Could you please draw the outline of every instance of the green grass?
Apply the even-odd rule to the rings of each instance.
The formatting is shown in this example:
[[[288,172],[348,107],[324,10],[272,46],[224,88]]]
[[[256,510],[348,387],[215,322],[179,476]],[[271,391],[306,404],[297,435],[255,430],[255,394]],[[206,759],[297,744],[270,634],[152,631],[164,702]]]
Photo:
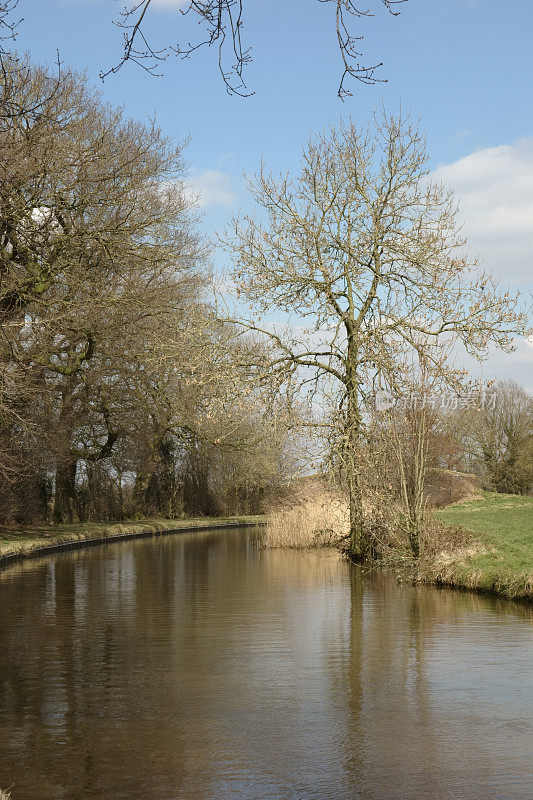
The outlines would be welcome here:
[[[472,545],[442,555],[428,568],[437,582],[500,593],[510,597],[533,599],[533,498],[484,492],[481,497],[458,503],[436,512],[436,517],[448,525],[460,525],[472,533]]]
[[[104,539],[112,536],[142,533],[155,534],[192,526],[202,529],[230,523],[237,524],[263,521],[263,516],[234,516],[233,517],[165,519],[149,519],[108,523],[91,522],[48,526],[34,526],[23,529],[0,529],[0,557],[8,555],[26,555],[40,548],[57,544],[96,538]]]

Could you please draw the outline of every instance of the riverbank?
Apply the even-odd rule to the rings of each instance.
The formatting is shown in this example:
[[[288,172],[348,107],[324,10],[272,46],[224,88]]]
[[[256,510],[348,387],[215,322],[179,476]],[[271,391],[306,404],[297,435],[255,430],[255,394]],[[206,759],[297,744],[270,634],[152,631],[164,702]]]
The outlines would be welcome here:
[[[495,593],[514,599],[533,600],[533,498],[485,492],[477,498],[460,502],[435,512],[437,519],[448,525],[460,525],[470,534],[471,542],[455,550],[440,552],[433,560],[420,565],[420,577],[422,581],[455,587]]]
[[[261,516],[235,516],[230,517],[163,519],[152,519],[106,523],[91,522],[50,526],[35,526],[19,530],[15,529],[0,529],[0,565],[24,558],[44,554],[73,546],[81,546],[113,540],[119,540],[144,536],[157,535],[170,532],[205,530],[235,526],[260,524],[265,518]]]
[[[417,560],[410,555],[406,543],[392,534],[383,542],[376,565],[397,568],[413,581],[492,593],[514,599],[533,600],[533,498],[485,492],[473,498],[461,501],[436,511],[435,516],[439,524],[430,523],[422,556]],[[292,505],[282,509],[269,518],[264,543],[268,548],[315,548],[336,546],[349,556],[347,545],[349,526],[348,504],[345,497],[319,487],[315,492],[309,492]]]

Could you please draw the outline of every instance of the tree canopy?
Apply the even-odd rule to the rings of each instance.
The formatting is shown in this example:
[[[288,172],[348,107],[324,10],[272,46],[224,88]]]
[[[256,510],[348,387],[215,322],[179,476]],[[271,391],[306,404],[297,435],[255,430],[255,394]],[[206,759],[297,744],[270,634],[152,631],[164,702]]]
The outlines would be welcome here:
[[[11,498],[3,512],[44,514],[52,497],[55,520],[123,514],[123,487],[130,489],[129,512],[153,508],[173,514],[189,502],[183,495],[188,462],[195,459],[202,463],[204,493],[193,501],[198,511],[215,505],[208,497],[211,464],[220,473],[231,468],[235,479],[248,487],[248,504],[261,479],[241,466],[251,448],[258,452],[267,438],[274,464],[284,446],[279,425],[249,381],[260,355],[254,345],[218,319],[210,296],[206,246],[198,229],[195,209],[184,188],[183,143],[166,138],[154,122],[146,124],[130,120],[122,110],[107,106],[80,75],[66,69],[59,75],[34,65],[28,58],[5,59],[0,84],[0,489]],[[266,482],[275,479],[264,457]]]

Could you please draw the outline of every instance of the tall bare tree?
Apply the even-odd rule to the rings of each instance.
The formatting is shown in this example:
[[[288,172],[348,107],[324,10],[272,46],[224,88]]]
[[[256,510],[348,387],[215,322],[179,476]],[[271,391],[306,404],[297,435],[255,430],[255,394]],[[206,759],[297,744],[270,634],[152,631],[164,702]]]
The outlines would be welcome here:
[[[67,71],[58,77],[23,58],[7,60],[0,85],[0,108],[17,112],[0,115],[1,180],[0,185],[0,330],[3,354],[1,395],[4,426],[22,418],[32,407],[21,395],[25,385],[51,399],[50,439],[56,464],[55,487],[56,519],[72,518],[77,467],[82,454],[88,462],[108,457],[119,435],[114,409],[119,385],[122,405],[127,404],[127,372],[133,360],[140,371],[148,370],[166,329],[172,329],[172,342],[185,337],[190,345],[190,310],[204,282],[201,265],[203,254],[190,202],[182,191],[182,146],[165,138],[155,124],[146,125],[127,119],[122,112],[106,106],[80,75]],[[28,436],[36,421],[27,419]]]
[[[240,296],[255,308],[257,317],[243,322],[246,327],[263,332],[278,351],[269,368],[283,381],[296,382],[321,391],[329,386],[335,395],[342,432],[343,464],[350,496],[351,540],[353,552],[364,557],[371,543],[365,528],[358,450],[366,408],[378,387],[400,392],[403,366],[415,355],[424,374],[458,385],[462,374],[445,363],[442,354],[450,339],[461,343],[471,355],[481,358],[490,342],[505,350],[513,349],[512,335],[523,330],[525,322],[516,297],[499,289],[493,279],[465,256],[457,222],[457,208],[450,193],[429,180],[424,136],[405,115],[390,115],[383,111],[375,114],[373,125],[364,128],[351,121],[311,139],[305,149],[299,175],[274,177],[263,168],[248,184],[265,221],[246,216],[236,220],[226,243],[236,262],[235,279]],[[299,323],[290,336],[268,323],[273,308],[289,314]]]
[[[183,187],[182,144],[166,139],[155,124],[141,124],[103,103],[84,78],[66,69],[60,76],[32,64],[28,58],[7,59],[0,80],[0,494],[3,501],[0,518],[43,517],[51,500],[56,522],[133,513],[178,513],[184,509],[184,482],[202,482],[201,510],[222,506],[207,502],[207,494],[225,496],[224,507],[249,507],[250,488],[267,484],[275,470],[275,429],[280,417],[252,381],[265,350],[220,321],[208,296],[209,274],[205,264],[206,249],[197,229],[195,211]],[[223,474],[233,474],[233,500],[221,486]],[[267,474],[265,452],[271,452],[270,478]],[[265,477],[259,476],[259,460],[264,465]],[[247,461],[248,480],[241,474]],[[214,472],[220,477],[214,491]]]

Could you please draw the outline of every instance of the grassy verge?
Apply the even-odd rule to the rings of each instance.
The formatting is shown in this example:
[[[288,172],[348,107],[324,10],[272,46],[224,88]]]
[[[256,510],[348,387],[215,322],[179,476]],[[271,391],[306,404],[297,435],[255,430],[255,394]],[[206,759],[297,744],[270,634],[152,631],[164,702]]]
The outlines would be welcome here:
[[[468,545],[440,553],[431,561],[421,566],[421,576],[423,580],[465,588],[494,592],[511,598],[533,599],[533,498],[484,492],[479,498],[461,502],[436,512],[437,518],[449,525],[460,525],[472,533],[472,540]]]
[[[125,521],[118,523],[107,523],[89,522],[69,525],[45,526],[36,526],[22,530],[8,529],[0,530],[0,559],[5,556],[24,556],[42,548],[72,542],[95,539],[104,539],[120,536],[144,534],[157,534],[191,527],[203,529],[225,525],[261,522],[263,518],[259,516],[237,516],[229,517],[178,519],[148,519],[140,521]]]

